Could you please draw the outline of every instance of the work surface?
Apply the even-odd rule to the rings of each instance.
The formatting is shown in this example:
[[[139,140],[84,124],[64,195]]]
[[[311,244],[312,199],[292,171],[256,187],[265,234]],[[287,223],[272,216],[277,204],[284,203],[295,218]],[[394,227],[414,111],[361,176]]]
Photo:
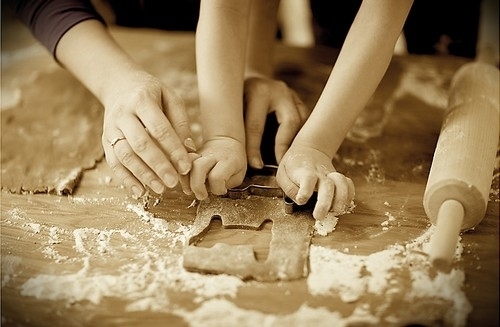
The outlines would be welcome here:
[[[165,193],[161,198],[134,200],[115,178],[103,159],[101,150],[91,152],[98,161],[86,160],[73,182],[62,188],[33,188],[62,194],[29,194],[24,186],[4,185],[17,182],[3,175],[1,200],[2,308],[2,326],[372,326],[497,326],[499,321],[499,243],[498,156],[486,217],[475,229],[462,234],[452,271],[448,274],[437,273],[430,268],[425,254],[433,231],[423,209],[422,198],[447,99],[446,93],[452,75],[465,59],[410,56],[394,58],[387,75],[371,102],[343,144],[335,160],[336,169],[353,179],[356,186],[355,206],[351,213],[339,217],[335,230],[327,236],[312,235],[307,277],[273,282],[243,281],[227,274],[209,275],[186,271],[182,265],[182,253],[196,216],[193,198],[176,189]],[[20,137],[17,151],[10,134],[23,129],[23,125],[16,125],[16,111],[31,103],[33,111],[45,111],[37,103],[47,106],[65,99],[70,107],[73,92],[80,94],[79,84],[54,64],[50,56],[27,36],[19,32],[14,40],[4,35],[2,53],[2,171],[26,152],[28,137]],[[130,54],[184,97],[199,143],[193,34],[113,28],[113,34]],[[313,106],[328,75],[337,53],[330,49],[319,48],[314,50],[278,47],[275,72],[295,89],[308,105]],[[258,261],[266,260],[273,225],[267,222],[260,230],[226,229],[214,222],[198,246],[208,247],[218,242],[234,245],[253,244]],[[32,154],[25,175],[30,177],[38,159],[55,167],[66,159],[55,150]],[[49,141],[62,144],[79,138],[76,124],[61,132],[47,131]],[[47,85],[57,80],[62,87],[58,90],[46,90]],[[95,107],[95,99],[86,94],[82,101]],[[99,147],[100,134],[87,141]],[[280,213],[282,199],[277,196],[275,209]],[[102,128],[98,112],[93,127]],[[45,121],[41,118],[38,130],[43,130]],[[48,117],[45,128],[57,117]]]

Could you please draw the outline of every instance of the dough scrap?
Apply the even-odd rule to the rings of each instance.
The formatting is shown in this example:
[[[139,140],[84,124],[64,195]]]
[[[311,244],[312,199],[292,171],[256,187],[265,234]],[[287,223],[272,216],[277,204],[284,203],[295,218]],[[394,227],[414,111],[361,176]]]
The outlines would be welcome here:
[[[104,155],[101,143],[103,109],[97,99],[72,76],[61,68],[49,71],[41,71],[32,82],[21,86],[21,102],[9,109],[3,110],[1,119],[2,141],[1,162],[2,166],[1,183],[2,190],[14,193],[39,193],[72,194],[78,183],[84,170],[92,168]]]

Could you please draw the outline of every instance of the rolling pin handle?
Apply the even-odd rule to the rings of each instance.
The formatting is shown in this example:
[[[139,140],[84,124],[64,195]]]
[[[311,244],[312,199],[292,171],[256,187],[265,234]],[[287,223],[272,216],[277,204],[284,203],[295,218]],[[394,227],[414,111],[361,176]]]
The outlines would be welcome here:
[[[439,209],[435,231],[430,240],[430,250],[429,255],[431,263],[438,271],[447,272],[451,271],[451,265],[455,251],[465,213],[463,205],[458,201],[450,199],[442,203]]]

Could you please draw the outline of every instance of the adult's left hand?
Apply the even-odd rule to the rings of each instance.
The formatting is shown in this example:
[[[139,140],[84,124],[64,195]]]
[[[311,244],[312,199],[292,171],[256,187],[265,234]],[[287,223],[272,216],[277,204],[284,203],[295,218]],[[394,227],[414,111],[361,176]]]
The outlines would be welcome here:
[[[279,163],[287,150],[290,146],[294,138],[309,116],[311,111],[302,101],[296,93],[285,82],[263,77],[250,77],[245,79],[244,88],[245,118],[246,147],[247,159],[249,165],[254,168],[262,168],[264,164],[260,150],[266,119],[268,114],[274,112],[276,116],[279,126],[276,133],[274,150],[277,162]]]

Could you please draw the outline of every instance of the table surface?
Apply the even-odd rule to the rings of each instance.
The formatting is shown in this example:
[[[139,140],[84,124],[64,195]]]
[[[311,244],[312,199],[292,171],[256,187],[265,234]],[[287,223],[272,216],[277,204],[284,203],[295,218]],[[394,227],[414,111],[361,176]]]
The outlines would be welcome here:
[[[335,230],[327,236],[314,235],[311,242],[308,276],[299,280],[270,282],[244,281],[229,275],[207,275],[185,271],[182,267],[182,250],[197,213],[191,198],[177,189],[166,192],[158,203],[145,211],[143,199],[134,200],[114,177],[104,160],[85,172],[76,190],[69,196],[1,193],[2,326],[96,326],[125,325],[158,326],[285,325],[366,326],[370,325],[497,326],[499,321],[499,236],[498,163],[495,171],[486,216],[476,228],[461,235],[453,271],[449,274],[437,273],[429,267],[425,253],[432,228],[423,210],[422,198],[446,102],[446,91],[454,71],[466,61],[459,58],[409,56],[395,57],[386,77],[374,97],[334,159],[337,169],[352,178],[356,186],[355,206],[352,213],[339,217]],[[184,70],[194,77],[194,39],[193,34],[112,28],[112,32],[120,44],[154,73],[163,76],[159,62],[169,63],[186,53]],[[304,49],[279,46],[276,57],[276,73],[295,89],[308,105],[313,106],[338,52],[327,48]],[[218,242],[230,244],[253,244],[257,260],[261,261],[267,256],[272,227],[268,222],[260,230],[224,229],[214,222],[198,246],[208,247]],[[60,70],[46,53],[37,50],[26,56],[16,74],[2,65],[2,84],[23,83],[23,77],[41,64]],[[28,47],[40,47],[24,34],[20,34],[16,44],[3,43],[2,55],[20,53]],[[197,102],[193,101],[187,104],[196,122]]]

